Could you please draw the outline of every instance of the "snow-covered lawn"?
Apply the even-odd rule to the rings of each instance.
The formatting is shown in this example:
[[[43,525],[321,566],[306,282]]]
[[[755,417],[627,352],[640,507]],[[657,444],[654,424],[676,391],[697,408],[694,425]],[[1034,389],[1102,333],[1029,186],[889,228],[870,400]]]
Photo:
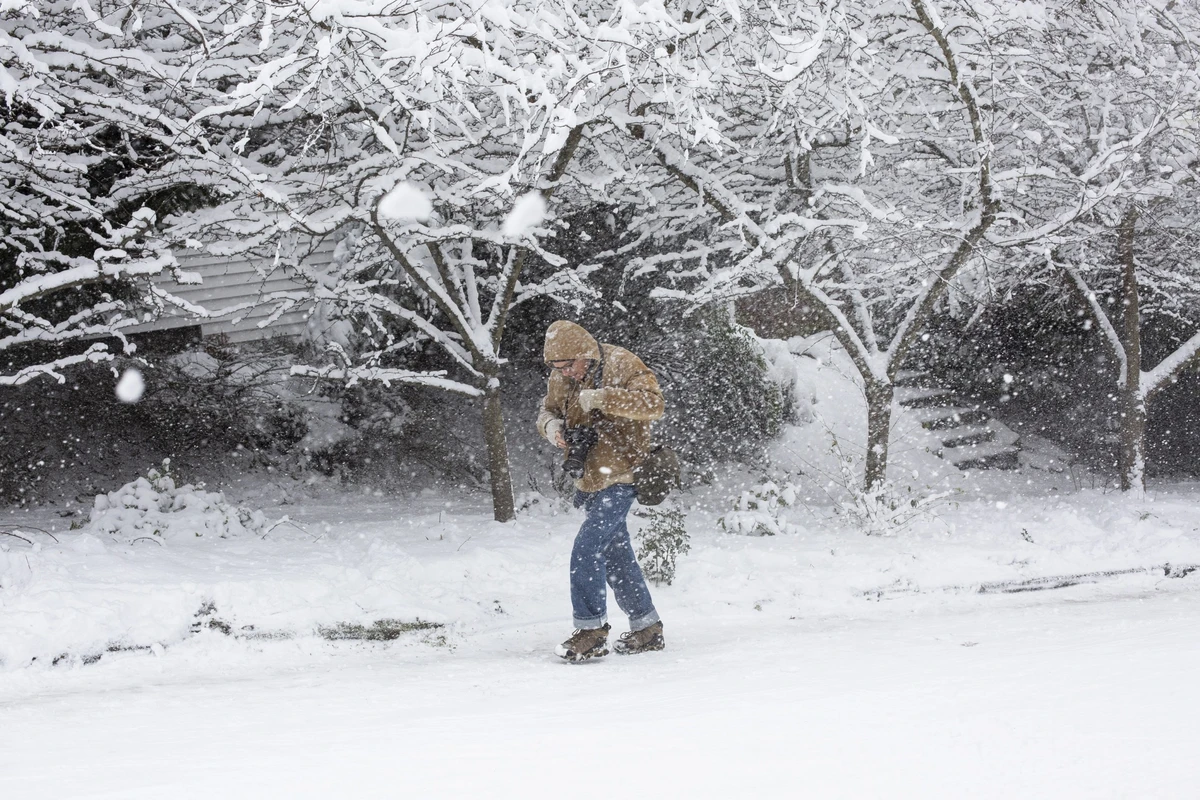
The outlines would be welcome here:
[[[868,537],[827,520],[793,536],[751,537],[725,535],[701,502],[688,515],[693,552],[681,558],[677,581],[654,591],[667,625],[667,651],[576,666],[556,662],[551,647],[570,631],[565,566],[579,512],[530,511],[512,526],[493,524],[480,501],[431,495],[400,500],[348,495],[275,509],[296,521],[265,534],[126,544],[85,532],[54,531],[60,543],[6,541],[0,557],[0,731],[0,797],[193,797],[602,796],[628,789],[635,796],[976,797],[1193,797],[1200,700],[1200,572],[1167,578],[1162,570],[1089,578],[1072,587],[1022,593],[976,593],[980,584],[1200,562],[1200,492],[1161,490],[1141,505],[1098,491],[1005,504],[979,498],[939,509],[893,537]],[[425,620],[445,627],[406,633],[392,643],[326,642],[318,628],[381,619]],[[12,515],[7,530],[51,521]],[[268,631],[291,639],[248,638]],[[111,645],[151,648],[105,652]]]

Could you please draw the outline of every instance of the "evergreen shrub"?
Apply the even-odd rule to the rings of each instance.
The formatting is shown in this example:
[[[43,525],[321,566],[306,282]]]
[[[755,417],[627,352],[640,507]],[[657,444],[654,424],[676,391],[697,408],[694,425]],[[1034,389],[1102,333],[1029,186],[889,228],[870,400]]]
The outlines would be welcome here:
[[[680,509],[642,509],[637,513],[648,518],[648,522],[636,534],[637,559],[647,579],[657,584],[671,585],[676,576],[677,559],[690,551],[690,537],[686,529],[684,514]]]

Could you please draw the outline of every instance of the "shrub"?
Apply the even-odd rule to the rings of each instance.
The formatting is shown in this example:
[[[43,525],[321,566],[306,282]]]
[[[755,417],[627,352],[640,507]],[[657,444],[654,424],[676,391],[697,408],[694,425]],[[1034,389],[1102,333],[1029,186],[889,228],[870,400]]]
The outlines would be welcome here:
[[[923,494],[908,486],[900,486],[890,481],[883,481],[867,489],[862,488],[860,477],[862,470],[859,460],[841,450],[837,437],[830,434],[832,442],[831,448],[839,469],[840,483],[849,498],[838,503],[838,512],[846,516],[855,526],[868,535],[889,535],[904,529],[917,517],[928,512],[954,492],[944,492]]]
[[[795,527],[781,518],[784,510],[792,506],[796,500],[797,488],[793,483],[785,481],[781,487],[772,481],[766,481],[757,486],[742,492],[734,502],[732,511],[718,519],[718,524],[726,533],[759,536],[775,535],[792,532]]]
[[[155,469],[114,491],[96,496],[87,527],[90,531],[134,540],[148,535],[164,539],[179,537],[206,537],[227,538],[244,535],[263,533],[270,528],[262,512],[229,504],[221,493],[205,491],[202,485],[196,486],[189,484],[178,486],[170,470],[170,460],[164,460],[161,470]]]
[[[232,346],[218,336],[204,341],[201,348],[159,358],[146,371],[146,393],[135,410],[143,418],[153,443],[165,452],[176,453],[202,448],[224,450],[240,447],[255,452],[286,453],[305,437],[308,430],[307,411],[287,385],[291,358],[284,342],[270,342],[254,347]]]
[[[670,585],[676,576],[677,557],[690,552],[690,537],[686,530],[684,513],[677,509],[647,509],[642,511],[648,518],[648,523],[639,530],[636,537],[637,558],[646,577],[654,583]]]
[[[348,388],[328,383],[326,389],[332,398],[340,403],[340,431],[338,437],[324,444],[311,435],[308,440],[310,464],[319,471],[349,480],[367,480],[377,484],[408,483],[420,474],[443,480],[478,485],[484,484],[487,475],[477,419],[477,401],[434,389],[365,383]]]
[[[655,353],[669,402],[669,415],[666,421],[671,441],[687,460],[696,464],[707,464],[728,459],[751,460],[761,453],[761,443],[776,437],[791,414],[792,402],[784,387],[770,379],[762,350],[750,332],[730,322],[723,309],[702,315],[700,328],[687,338],[677,358],[663,358]]]

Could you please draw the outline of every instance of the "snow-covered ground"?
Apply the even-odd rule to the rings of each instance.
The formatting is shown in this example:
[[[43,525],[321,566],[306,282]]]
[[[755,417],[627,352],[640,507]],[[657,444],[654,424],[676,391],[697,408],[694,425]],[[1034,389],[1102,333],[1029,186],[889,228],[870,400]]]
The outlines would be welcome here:
[[[954,492],[883,536],[868,536],[852,523],[825,433],[852,440],[853,399],[826,374],[835,364],[805,358],[796,372],[809,416],[774,445],[767,476],[729,469],[679,497],[692,541],[672,585],[653,587],[669,643],[666,651],[569,666],[552,657],[552,646],[568,634],[567,555],[581,516],[558,499],[534,495],[516,523],[494,524],[484,497],[428,491],[390,497],[373,492],[277,490],[268,483],[240,494],[241,512],[215,493],[149,480],[101,500],[91,522],[70,531],[65,508],[12,512],[1,523],[0,568],[0,798],[33,798],[666,796],[1194,798],[1200,683],[1200,486],[1157,486],[1140,502],[1098,488],[1046,459],[1013,473],[959,473],[921,449],[918,432],[896,436],[894,474],[922,494]],[[772,536],[730,535],[733,506],[763,489],[766,476],[789,504],[768,512],[782,533]],[[430,623],[388,642],[329,641],[329,631],[382,620]]]
[[[245,645],[211,633],[153,657],[128,655],[6,686],[1,713],[5,733],[0,784],[8,798],[395,797],[685,797],[907,797],[1194,798],[1200,641],[1195,633],[1200,594],[1146,590],[1120,599],[1072,593],[1053,598],[1004,598],[966,610],[893,607],[887,614],[782,620],[733,609],[718,615],[669,605],[668,651],[577,666],[553,663],[546,649],[562,632],[560,621],[522,620],[458,638],[453,649],[414,642],[384,646],[330,645],[311,640]]]
[[[693,552],[681,557],[676,583],[654,589],[667,625],[667,651],[576,666],[556,662],[550,648],[570,631],[565,566],[578,514],[533,513],[506,527],[489,521],[486,506],[431,497],[397,501],[349,496],[288,508],[297,523],[258,537],[117,545],[89,534],[58,531],[59,545],[6,545],[0,641],[6,663],[0,674],[0,795],[7,797],[226,797],[559,796],[601,796],[631,781],[636,795],[872,797],[1193,797],[1200,697],[1200,572],[1171,578],[1159,571],[1087,578],[1073,587],[1022,593],[977,593],[980,584],[1200,562],[1200,491],[1163,492],[1136,508],[1098,491],[997,509],[993,501],[964,502],[887,539],[831,529],[774,537],[730,536],[703,510],[689,516]],[[406,633],[393,642],[326,641],[318,628],[390,618],[444,623],[444,628]],[[233,635],[193,623],[213,619],[227,623]],[[264,631],[290,635],[285,639],[248,638]],[[151,649],[105,652],[112,645]]]

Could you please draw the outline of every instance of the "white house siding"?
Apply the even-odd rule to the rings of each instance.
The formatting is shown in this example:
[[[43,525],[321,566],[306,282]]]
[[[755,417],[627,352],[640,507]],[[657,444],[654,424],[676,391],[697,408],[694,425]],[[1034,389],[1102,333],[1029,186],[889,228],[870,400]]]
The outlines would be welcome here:
[[[292,271],[282,266],[272,266],[269,260],[243,256],[217,256],[195,251],[180,253],[178,257],[182,271],[200,274],[201,284],[179,284],[169,275],[163,275],[155,281],[163,290],[213,313],[248,304],[257,304],[234,314],[211,318],[198,317],[173,308],[166,310],[160,318],[126,329],[129,333],[140,334],[196,326],[200,327],[201,336],[226,335],[231,342],[244,342],[279,336],[299,336],[305,331],[312,309],[312,302],[296,305],[265,326],[260,325],[275,312],[278,302],[260,302],[274,293],[306,290],[306,286],[293,278]],[[319,243],[315,251],[304,259],[303,263],[314,268],[331,264],[336,243],[330,238]]]

